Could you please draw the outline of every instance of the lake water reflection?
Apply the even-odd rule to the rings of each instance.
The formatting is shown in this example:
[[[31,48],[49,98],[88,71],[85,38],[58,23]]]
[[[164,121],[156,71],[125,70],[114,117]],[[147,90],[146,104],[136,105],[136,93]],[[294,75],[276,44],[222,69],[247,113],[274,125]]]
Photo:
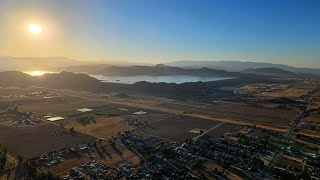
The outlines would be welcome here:
[[[96,75],[92,75],[90,76],[94,77],[103,82],[115,83],[128,84],[133,84],[137,82],[143,81],[155,83],[162,83],[160,82],[169,83],[175,83],[179,84],[187,82],[196,82],[200,81],[204,82],[215,81],[230,79],[234,79],[231,77],[211,77],[191,76],[184,75],[164,76],[131,76],[127,77],[121,76],[112,76]]]

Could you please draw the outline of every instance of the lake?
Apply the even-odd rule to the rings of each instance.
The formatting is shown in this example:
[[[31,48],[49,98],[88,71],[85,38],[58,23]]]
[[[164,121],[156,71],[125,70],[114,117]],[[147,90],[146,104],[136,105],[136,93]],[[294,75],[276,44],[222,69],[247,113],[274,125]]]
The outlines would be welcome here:
[[[137,82],[144,81],[154,83],[162,83],[160,82],[169,83],[175,83],[179,84],[189,82],[199,82],[199,81],[203,82],[216,81],[229,79],[233,79],[235,77],[207,77],[197,76],[181,75],[161,76],[149,76],[145,75],[137,76],[113,76],[97,75],[87,74],[103,82],[113,83],[128,84],[133,84]],[[28,71],[24,73],[26,73],[33,76],[40,76],[46,73],[58,73],[60,72],[40,71]]]
[[[183,75],[163,76],[130,76],[126,77],[122,76],[114,76],[94,75],[89,75],[103,82],[114,83],[129,84],[133,84],[137,82],[144,81],[154,83],[159,83],[163,82],[166,83],[175,83],[179,84],[189,82],[197,82],[201,81],[203,82],[216,81],[229,79],[233,79],[233,77],[211,77],[191,76]]]

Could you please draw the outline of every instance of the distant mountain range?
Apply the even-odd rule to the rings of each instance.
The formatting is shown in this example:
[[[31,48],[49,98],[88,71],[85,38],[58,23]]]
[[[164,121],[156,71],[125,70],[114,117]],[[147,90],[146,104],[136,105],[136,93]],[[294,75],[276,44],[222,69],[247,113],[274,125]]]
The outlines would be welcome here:
[[[202,76],[239,76],[239,73],[233,72],[229,72],[222,70],[218,70],[206,68],[196,69],[185,69],[178,67],[173,67],[160,64],[159,65],[153,66],[133,66],[123,67],[103,65],[84,66],[70,67],[66,69],[73,72],[84,72],[90,74],[100,74],[110,76],[138,76],[142,75],[155,76],[160,76],[179,75]]]
[[[268,76],[285,77],[290,77],[297,76],[297,74],[292,72],[283,70],[284,69],[274,68],[260,68],[256,69],[250,68],[240,72],[243,72],[241,73],[250,74],[261,75]]]
[[[185,68],[200,68],[205,67],[220,70],[224,70],[228,71],[237,72],[243,71],[247,69],[274,68],[281,69],[283,70],[301,74],[320,74],[320,69],[318,68],[299,68],[281,64],[264,63],[260,62],[251,62],[231,61],[177,61],[173,62],[165,63],[165,65],[180,67]]]
[[[63,67],[65,67],[75,65],[85,65],[92,64],[84,61],[80,61],[62,57],[0,57],[0,62],[1,66],[0,67],[0,71],[26,71],[41,70],[54,71],[58,71]]]
[[[231,72],[223,70],[218,70],[205,67],[197,69],[187,69],[178,67],[174,67],[161,64],[154,66],[133,66],[121,67],[106,65],[101,65],[79,66],[74,66],[66,68],[67,72],[68,71],[79,73],[80,72],[90,74],[99,74],[109,76],[140,76],[144,75],[149,76],[162,76],[183,75],[194,76],[211,77],[215,76],[226,77],[246,77],[250,75],[262,76],[283,77],[305,77],[307,74],[297,74],[292,72],[277,68],[258,68],[254,69],[252,68],[246,69],[240,72]]]
[[[25,71],[42,70],[58,72],[62,71],[79,72],[83,72],[96,74],[117,75],[129,74],[134,75],[141,75],[141,71],[145,73],[144,75],[182,74],[197,74],[197,72],[191,72],[185,73],[189,70],[181,70],[184,69],[201,69],[202,73],[205,71],[210,74],[213,69],[218,73],[224,73],[218,70],[233,72],[239,72],[246,71],[248,69],[274,68],[299,74],[320,74],[320,69],[306,68],[299,68],[281,64],[276,64],[256,62],[226,61],[178,61],[166,63],[162,65],[157,65],[152,68],[153,66],[149,64],[140,64],[121,61],[82,61],[61,57],[10,57],[6,56],[4,57],[0,57],[0,71]],[[171,69],[165,68],[169,66],[173,67]],[[176,67],[182,69],[173,69]],[[169,72],[175,70],[178,72]],[[133,66],[132,68],[128,68],[129,66]]]
[[[65,70],[68,67],[78,67],[76,66],[84,67],[88,66],[97,65],[97,67],[100,67],[102,63],[103,64],[107,64],[120,66],[124,66],[135,65],[135,64],[127,62],[119,61],[84,61],[78,60],[62,57],[16,57],[4,56],[0,56],[0,71],[29,71],[40,70],[58,72]]]

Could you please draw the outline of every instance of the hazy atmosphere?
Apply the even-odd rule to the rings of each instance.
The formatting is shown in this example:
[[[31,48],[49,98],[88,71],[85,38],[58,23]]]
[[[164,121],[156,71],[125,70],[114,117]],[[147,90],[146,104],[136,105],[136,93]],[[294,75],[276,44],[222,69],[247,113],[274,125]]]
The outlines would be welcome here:
[[[203,0],[199,1],[189,0],[182,1],[178,0],[157,0],[153,1],[145,0],[109,0],[105,1],[99,0],[94,1],[78,0],[59,1],[49,0],[42,1],[36,0],[0,0],[0,56],[37,57],[66,57],[81,60],[102,60],[127,61],[135,63],[147,63],[154,64],[172,61],[185,60],[205,61],[214,60],[252,61],[278,63],[301,67],[320,67],[320,17],[320,2],[316,0],[270,0],[266,1],[246,0],[241,1],[235,0]],[[37,31],[37,27],[27,27],[31,24],[40,25],[41,32],[29,32],[30,28]]]
[[[0,0],[0,180],[202,180],[320,180],[320,0]]]

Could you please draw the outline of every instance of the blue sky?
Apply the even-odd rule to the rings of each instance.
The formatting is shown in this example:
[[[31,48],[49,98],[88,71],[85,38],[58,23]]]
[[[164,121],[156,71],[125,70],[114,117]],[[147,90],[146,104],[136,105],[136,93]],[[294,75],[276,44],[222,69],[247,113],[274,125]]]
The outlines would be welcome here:
[[[258,61],[287,64],[296,66],[313,67],[320,67],[320,0],[314,0],[89,0],[70,0],[66,1],[48,0],[1,0],[0,5],[0,26],[11,25],[7,30],[0,30],[0,35],[21,45],[17,48],[12,48],[17,46],[0,43],[0,55],[23,56],[63,56],[80,59],[104,59],[156,63],[180,60],[227,60]],[[46,24],[53,24],[51,31],[56,33],[55,38],[60,40],[45,46],[36,45],[36,39],[26,40],[21,37],[18,41],[13,31],[15,21],[29,16],[40,19]],[[26,47],[22,46],[19,41],[23,41]],[[35,45],[33,49],[29,49],[31,44]]]

